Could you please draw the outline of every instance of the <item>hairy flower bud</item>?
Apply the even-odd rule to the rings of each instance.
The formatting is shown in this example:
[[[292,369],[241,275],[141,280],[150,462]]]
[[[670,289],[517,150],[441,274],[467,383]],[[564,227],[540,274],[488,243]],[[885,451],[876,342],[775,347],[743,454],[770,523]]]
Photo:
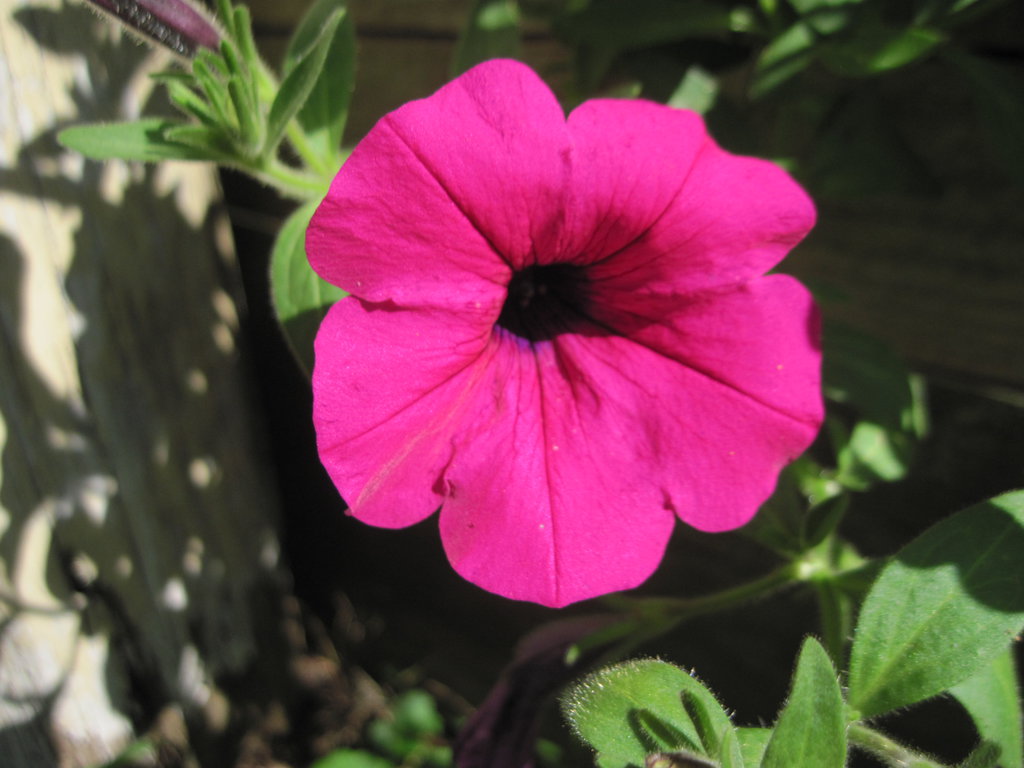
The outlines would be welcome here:
[[[151,41],[161,44],[183,57],[193,57],[201,46],[217,50],[222,34],[199,6],[187,0],[89,0],[93,5],[112,15],[130,30]]]

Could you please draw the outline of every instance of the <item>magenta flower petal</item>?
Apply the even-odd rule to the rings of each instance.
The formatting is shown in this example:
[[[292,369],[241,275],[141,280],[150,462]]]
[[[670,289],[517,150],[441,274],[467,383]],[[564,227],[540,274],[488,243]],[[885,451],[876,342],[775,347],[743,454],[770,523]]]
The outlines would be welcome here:
[[[699,115],[643,102],[600,100],[584,103],[568,117],[576,154],[573,197],[576,211],[586,211],[576,222],[577,242],[566,254],[579,253],[586,262],[600,261],[589,274],[594,281],[614,280],[619,290],[644,293],[687,293],[757,277],[775,266],[813,227],[816,210],[807,195],[781,168],[760,159],[733,156],[717,146],[707,135]]]
[[[817,312],[807,291],[787,276],[764,276],[814,224],[814,205],[784,172],[764,161],[730,155],[713,144],[698,115],[644,102],[590,101],[565,118],[541,80],[520,63],[494,60],[475,68],[427,99],[407,105],[379,122],[339,173],[306,236],[310,261],[320,274],[354,294],[332,310],[318,336],[313,405],[321,458],[356,517],[381,526],[401,526],[420,520],[441,506],[440,531],[449,560],[463,576],[500,595],[558,606],[641,583],[659,563],[676,517],[706,531],[728,530],[744,524],[773,490],[779,470],[811,443],[822,420]]]
[[[562,194],[568,170],[568,138],[563,111],[548,89],[527,67],[511,62],[497,62],[474,68],[427,99],[409,103],[382,119],[352,153],[312,222],[306,240],[311,263],[322,277],[371,302],[387,298],[401,304],[445,305],[456,308],[484,296],[502,301],[512,266],[535,261],[533,239],[559,228],[562,212]],[[398,200],[416,203],[396,207]]]
[[[357,517],[376,526],[395,528],[410,525],[432,514],[443,501],[438,482],[452,455],[452,440],[466,419],[466,410],[478,405],[469,399],[478,395],[478,379],[487,372],[485,349],[489,336],[481,336],[457,314],[432,311],[397,311],[387,306],[364,305],[353,298],[338,302],[326,316],[316,339],[316,366],[313,373],[314,415],[319,453],[327,471]]]
[[[505,596],[557,606],[638,585],[650,575],[661,558],[675,520],[660,488],[646,475],[645,456],[636,452],[646,440],[624,416],[643,394],[632,385],[604,378],[603,371],[577,369],[578,363],[593,364],[595,360],[576,354],[575,346],[587,347],[587,340],[571,334],[524,351],[518,339],[503,337],[500,354],[494,358],[493,412],[466,426],[445,477],[448,497],[441,512],[440,527],[445,549],[454,568],[468,580]]]

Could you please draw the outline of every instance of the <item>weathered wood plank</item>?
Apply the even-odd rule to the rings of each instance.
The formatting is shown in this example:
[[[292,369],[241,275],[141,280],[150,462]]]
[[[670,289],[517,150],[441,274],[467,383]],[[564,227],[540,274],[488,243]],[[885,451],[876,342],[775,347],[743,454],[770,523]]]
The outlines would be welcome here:
[[[215,715],[218,676],[243,672],[257,653],[255,598],[278,583],[274,495],[240,355],[235,265],[213,170],[203,165],[170,164],[154,167],[86,162],[55,145],[55,129],[74,122],[137,116],[149,88],[146,72],[165,64],[80,6],[53,1],[0,0],[0,434],[0,754],[5,768],[94,765],[109,759],[165,706]]]

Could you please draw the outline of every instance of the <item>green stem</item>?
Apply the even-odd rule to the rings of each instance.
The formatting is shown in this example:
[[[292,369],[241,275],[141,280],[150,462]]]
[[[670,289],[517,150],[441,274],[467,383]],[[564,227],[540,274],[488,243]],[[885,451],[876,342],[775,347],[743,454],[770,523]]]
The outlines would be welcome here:
[[[927,756],[907,748],[881,733],[859,723],[855,723],[849,726],[847,733],[849,743],[877,757],[892,768],[948,768],[943,764],[935,761]]]
[[[727,610],[768,595],[806,579],[806,563],[797,559],[766,575],[740,585],[707,595],[694,598],[647,598],[637,599],[615,596],[606,599],[615,607],[633,613],[636,629],[605,653],[599,665],[625,656],[644,643],[669,632],[683,622],[703,615]]]
[[[842,664],[846,643],[852,632],[852,622],[853,608],[849,596],[832,580],[825,579],[814,584],[819,611],[824,646],[834,664],[838,667]]]
[[[787,586],[801,582],[805,579],[805,563],[797,559],[757,579],[714,593],[693,598],[654,598],[643,601],[644,607],[662,613],[671,614],[677,621],[683,621],[707,614],[729,609],[768,595]]]
[[[320,176],[332,175],[337,169],[331,169],[332,159],[321,156],[310,143],[307,135],[299,124],[297,119],[293,117],[286,128],[286,135],[287,139],[294,149],[301,160],[312,170]]]
[[[326,193],[329,181],[324,178],[311,175],[306,172],[294,169],[277,161],[271,161],[261,168],[243,165],[239,168],[262,182],[273,187],[287,197],[303,202],[321,199]]]

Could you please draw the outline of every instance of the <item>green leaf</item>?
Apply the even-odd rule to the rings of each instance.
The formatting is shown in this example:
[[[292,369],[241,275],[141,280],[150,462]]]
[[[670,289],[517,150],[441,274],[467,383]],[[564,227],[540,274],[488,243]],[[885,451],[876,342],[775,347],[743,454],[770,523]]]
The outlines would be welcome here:
[[[603,768],[624,768],[631,765],[643,765],[647,754],[682,751],[705,756],[704,739],[708,732],[721,734],[731,727],[728,716],[711,693],[689,674],[675,666],[656,660],[638,660],[603,668],[590,675],[567,692],[562,701],[563,712],[580,738],[598,752],[598,764]],[[695,723],[687,709],[694,711],[698,703],[702,713],[698,717],[700,724]],[[683,706],[684,695],[690,707]]]
[[[231,37],[237,37],[237,30],[233,27],[234,21],[233,7],[230,0],[216,0],[217,17],[227,34]]]
[[[338,25],[331,40],[324,65],[305,103],[299,113],[299,121],[316,154],[325,159],[326,170],[333,171],[340,165],[340,149],[355,82],[356,45],[354,25],[345,10],[346,0],[317,0],[310,8],[299,24],[289,43],[284,65],[285,74],[289,74],[313,48],[319,33],[335,11],[345,14]]]
[[[154,764],[159,753],[159,746],[146,738],[127,745],[120,754],[111,760],[95,767],[96,768],[136,768],[140,765]]]
[[[617,55],[626,51],[649,48],[678,41],[710,37],[727,37],[743,19],[726,5],[704,0],[633,0],[627,3],[620,0],[594,0],[580,10],[561,17],[555,24],[556,33],[576,49],[577,76],[585,93],[600,87]]]
[[[58,141],[66,147],[93,159],[104,160],[117,158],[132,161],[155,162],[171,159],[221,161],[225,159],[220,152],[171,140],[167,136],[167,132],[176,129],[193,127],[185,124],[158,118],[150,118],[134,122],[91,124],[71,127],[59,132]]]
[[[1024,118],[1024,79],[1015,71],[984,59],[953,48],[947,48],[945,58],[958,69],[970,85],[982,127],[1002,171],[1017,184],[1024,185]]]
[[[254,93],[249,79],[236,74],[231,77],[228,82],[228,91],[239,122],[240,138],[242,143],[241,152],[249,156],[258,151],[261,144],[261,135],[262,125]]]
[[[359,750],[341,749],[332,752],[319,759],[309,766],[309,768],[394,768],[394,763],[388,760],[365,751]]]
[[[164,130],[164,138],[168,141],[176,144],[187,145],[207,159],[219,162],[230,163],[234,156],[234,149],[217,129],[201,125],[174,125]]]
[[[997,744],[987,741],[982,741],[959,766],[959,768],[998,768],[1001,764],[1000,757],[1001,753],[1001,749]]]
[[[308,374],[313,370],[313,341],[320,324],[329,307],[345,296],[345,292],[321,279],[309,266],[304,247],[305,232],[317,204],[310,202],[297,209],[283,224],[275,242],[271,256],[271,294],[277,317],[298,360]]]
[[[1022,712],[1017,680],[1017,673],[1012,649],[1008,649],[997,656],[977,674],[950,689],[950,693],[965,707],[975,724],[980,737],[998,746],[1000,750],[1000,763],[1005,768],[1021,768],[1024,761],[1024,747],[1022,743]]]
[[[865,718],[928,699],[980,672],[1024,626],[1024,581],[1019,576],[1020,563],[1024,561],[1024,491],[1015,491],[973,506],[935,525],[897,554],[883,570],[865,600],[854,639],[849,671],[849,704]]]
[[[862,0],[790,0],[790,4],[799,12],[805,22],[809,24],[818,34],[825,35],[833,34],[847,27],[853,15],[851,12]]]
[[[878,481],[891,482],[902,478],[906,473],[914,444],[903,435],[869,422],[858,422],[849,437],[838,450],[838,463],[836,479],[846,487],[856,490],[864,490]]]
[[[794,676],[789,698],[779,717],[761,763],[762,768],[843,768],[846,760],[846,725],[844,705],[836,674],[828,655],[815,639],[807,638],[802,647]]]
[[[193,73],[207,100],[217,117],[217,122],[227,130],[234,131],[237,127],[237,119],[230,101],[226,85],[226,77],[221,68],[222,61],[210,51],[202,49],[193,62]]]
[[[398,697],[392,708],[395,724],[403,733],[413,736],[432,736],[440,734],[444,727],[444,720],[437,710],[435,702],[432,696],[423,690],[411,690]]]
[[[743,750],[736,729],[729,728],[722,739],[719,760],[721,768],[743,768],[747,764],[744,759]]]
[[[780,34],[762,50],[757,60],[753,79],[750,88],[751,97],[758,98],[764,96],[808,67],[814,58],[814,49],[817,39],[812,27],[804,21],[799,21]]]
[[[672,107],[692,110],[704,115],[714,106],[719,90],[718,80],[702,68],[696,65],[688,68],[681,82],[669,98],[667,104]]]
[[[241,62],[254,77],[260,72],[263,66],[260,60],[253,34],[250,10],[244,5],[238,5],[233,12],[233,24],[236,34],[234,39],[238,47],[238,52]]]
[[[736,737],[739,742],[744,764],[751,766],[760,765],[773,732],[770,728],[750,727],[735,729]]]
[[[466,24],[461,33],[452,63],[451,74],[455,76],[486,60],[496,58],[519,58],[521,51],[519,26],[521,19],[518,3],[514,0],[475,0]]]
[[[946,33],[934,29],[913,27],[901,29],[881,28],[869,24],[864,27],[856,37],[850,40],[832,41],[821,47],[821,60],[837,73],[848,77],[860,77],[873,75],[905,66],[926,56],[947,39]]]
[[[328,53],[338,28],[346,14],[345,9],[335,9],[329,16],[321,29],[312,46],[292,67],[285,77],[272,104],[267,118],[266,135],[263,152],[269,153],[275,150],[290,121],[304,105],[317,83],[324,68]]]
[[[837,323],[827,323],[824,335],[824,359],[823,376],[827,397],[853,407],[861,418],[890,429],[898,429],[922,434],[924,430],[922,407],[914,387],[911,375],[903,359],[878,338]]]
[[[164,82],[168,96],[172,104],[188,116],[194,117],[208,127],[219,126],[220,122],[207,103],[191,86],[192,81],[170,79]]]

